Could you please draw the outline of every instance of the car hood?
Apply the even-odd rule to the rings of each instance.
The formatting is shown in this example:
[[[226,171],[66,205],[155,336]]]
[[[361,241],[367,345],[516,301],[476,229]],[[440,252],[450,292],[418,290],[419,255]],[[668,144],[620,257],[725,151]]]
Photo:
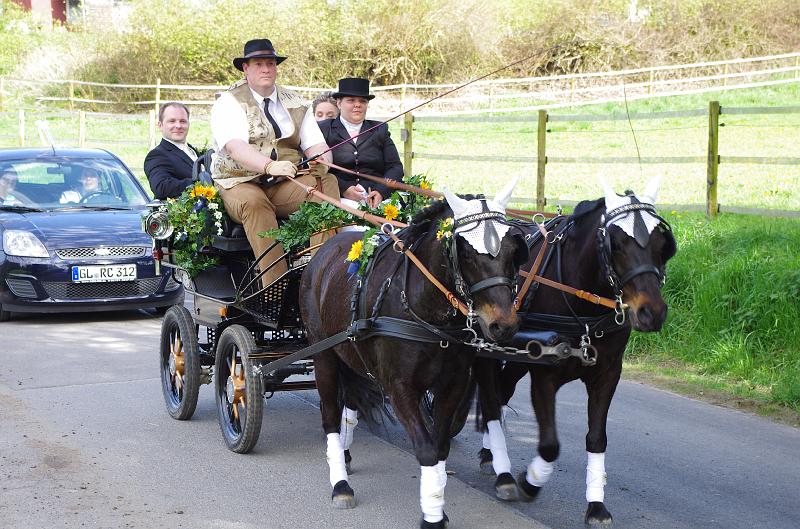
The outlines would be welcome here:
[[[151,238],[142,231],[141,216],[143,209],[138,208],[129,210],[96,211],[88,210],[68,210],[12,214],[4,213],[0,218],[5,229],[19,229],[31,231],[50,249],[63,248],[127,245],[139,245],[150,246]]]

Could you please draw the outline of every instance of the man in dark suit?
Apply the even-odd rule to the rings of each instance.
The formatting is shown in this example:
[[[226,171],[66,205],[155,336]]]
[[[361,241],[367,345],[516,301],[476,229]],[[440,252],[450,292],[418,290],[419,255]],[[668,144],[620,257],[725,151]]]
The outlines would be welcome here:
[[[333,146],[345,141],[346,142],[332,150],[334,164],[354,171],[398,181],[402,180],[404,172],[397,149],[391,138],[386,124],[382,124],[369,132],[359,134],[375,126],[380,122],[365,119],[368,103],[375,96],[369,93],[369,80],[359,78],[346,78],[339,81],[339,90],[331,96],[336,99],[340,112],[339,118],[321,121],[318,124],[328,145]],[[371,207],[375,207],[390,195],[392,190],[384,185],[365,180],[361,181],[354,175],[331,169],[331,173],[337,176],[341,196],[356,201],[364,201]]]
[[[163,200],[167,198],[177,198],[185,188],[191,184],[192,166],[198,155],[196,150],[186,142],[189,129],[189,110],[187,106],[176,102],[162,104],[159,113],[158,126],[162,133],[163,138],[159,145],[148,153],[144,162],[144,170],[155,198]]]

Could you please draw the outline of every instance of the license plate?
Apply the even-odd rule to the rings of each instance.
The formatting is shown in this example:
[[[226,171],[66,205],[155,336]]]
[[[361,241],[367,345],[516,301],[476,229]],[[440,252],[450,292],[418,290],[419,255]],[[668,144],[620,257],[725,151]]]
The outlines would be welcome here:
[[[120,281],[131,281],[136,280],[137,276],[136,264],[126,264],[124,265],[106,265],[84,266],[73,266],[71,270],[72,272],[72,281],[80,283]]]

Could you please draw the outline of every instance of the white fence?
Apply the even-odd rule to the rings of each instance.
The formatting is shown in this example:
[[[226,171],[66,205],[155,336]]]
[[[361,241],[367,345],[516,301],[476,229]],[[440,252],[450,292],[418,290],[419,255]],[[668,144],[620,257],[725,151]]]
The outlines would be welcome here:
[[[451,96],[439,99],[417,112],[418,116],[497,112],[528,112],[533,110],[661,96],[753,87],[794,82],[800,78],[800,52],[785,54],[676,65],[669,65],[614,71],[523,78],[483,80],[473,83]],[[67,106],[70,110],[122,105],[156,109],[161,102],[174,100],[206,110],[213,102],[215,93],[228,88],[220,85],[168,85],[156,80],[151,84],[114,84],[69,80],[44,80],[0,79],[0,110],[10,106],[22,107],[27,94],[35,94],[35,106]],[[371,103],[371,112],[381,115],[393,115],[460,85],[456,84],[421,85],[417,84],[402,84],[372,88],[380,96]],[[317,87],[286,86],[299,92],[309,99],[329,88]]]

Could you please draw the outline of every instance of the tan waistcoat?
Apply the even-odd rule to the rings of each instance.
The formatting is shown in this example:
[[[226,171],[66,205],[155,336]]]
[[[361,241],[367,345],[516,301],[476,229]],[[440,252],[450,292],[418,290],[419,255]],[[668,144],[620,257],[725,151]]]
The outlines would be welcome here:
[[[308,108],[298,94],[286,90],[276,85],[277,97],[288,113],[294,125],[294,131],[292,135],[279,140],[275,138],[274,130],[253,96],[248,84],[241,80],[228,90],[245,111],[248,125],[249,144],[269,158],[274,147],[277,153],[277,160],[285,160],[296,164],[303,157],[300,148],[300,128]],[[250,171],[242,166],[227,154],[218,151],[215,156],[212,171],[213,179],[224,188],[229,189],[238,184],[256,178],[263,173]]]

